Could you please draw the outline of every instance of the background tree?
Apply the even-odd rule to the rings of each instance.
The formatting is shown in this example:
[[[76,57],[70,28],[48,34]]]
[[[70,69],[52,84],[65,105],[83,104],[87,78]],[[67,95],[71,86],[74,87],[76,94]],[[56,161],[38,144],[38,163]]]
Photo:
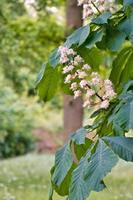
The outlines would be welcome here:
[[[65,138],[68,138],[68,135],[73,132],[77,129],[82,126],[83,120],[83,107],[82,100],[83,99],[79,98],[75,100],[74,99],[73,97],[68,95],[64,95],[64,128]],[[82,14],[82,7],[78,7],[77,4],[77,0],[67,0],[66,15],[66,23],[68,30],[67,29],[67,34],[69,34],[70,30],[73,30],[78,28],[82,26],[83,25]]]

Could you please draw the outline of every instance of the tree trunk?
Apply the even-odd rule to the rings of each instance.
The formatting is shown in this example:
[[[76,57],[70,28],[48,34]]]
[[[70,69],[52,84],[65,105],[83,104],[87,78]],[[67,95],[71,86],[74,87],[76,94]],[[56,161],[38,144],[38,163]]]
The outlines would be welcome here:
[[[82,126],[83,118],[83,113],[82,100],[83,99],[79,98],[75,100],[74,99],[73,97],[68,95],[64,95],[64,132],[65,140],[69,137],[69,133],[70,134]],[[81,27],[83,23],[82,18],[82,8],[77,6],[77,0],[67,0],[66,20],[67,28],[70,29],[75,29]]]

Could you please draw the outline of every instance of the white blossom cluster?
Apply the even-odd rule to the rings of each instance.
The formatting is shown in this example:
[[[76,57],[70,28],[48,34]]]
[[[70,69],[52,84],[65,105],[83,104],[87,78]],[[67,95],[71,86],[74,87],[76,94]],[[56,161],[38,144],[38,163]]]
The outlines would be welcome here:
[[[103,13],[103,12],[108,10],[112,11],[113,9],[113,0],[105,0],[107,1],[103,0],[78,0],[78,6],[84,5],[83,6],[83,19],[89,18],[88,17],[98,13],[99,11],[99,13]]]
[[[77,98],[83,95],[85,99],[83,107],[88,107],[92,106],[99,105],[100,108],[104,108],[106,109],[108,108],[110,104],[110,100],[112,100],[116,95],[113,88],[112,82],[109,80],[103,80],[100,75],[96,72],[93,72],[91,67],[87,64],[85,62],[81,56],[77,54],[74,50],[63,46],[59,47],[60,58],[60,62],[63,66],[63,68],[62,72],[64,76],[64,84],[68,84],[74,95],[74,98]]]

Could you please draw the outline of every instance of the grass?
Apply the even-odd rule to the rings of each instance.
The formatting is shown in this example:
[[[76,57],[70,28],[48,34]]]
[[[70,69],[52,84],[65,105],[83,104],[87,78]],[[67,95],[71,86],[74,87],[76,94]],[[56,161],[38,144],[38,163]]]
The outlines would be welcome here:
[[[49,170],[53,163],[53,155],[36,155],[32,154],[34,155],[29,155],[17,158],[6,160],[0,162],[0,200],[48,200],[49,178]],[[129,163],[127,164],[121,161],[117,167],[113,171],[105,180],[106,184],[108,185],[108,189],[100,193],[92,193],[90,199],[91,200],[133,200],[133,164]],[[55,195],[53,200],[63,200],[64,198]]]

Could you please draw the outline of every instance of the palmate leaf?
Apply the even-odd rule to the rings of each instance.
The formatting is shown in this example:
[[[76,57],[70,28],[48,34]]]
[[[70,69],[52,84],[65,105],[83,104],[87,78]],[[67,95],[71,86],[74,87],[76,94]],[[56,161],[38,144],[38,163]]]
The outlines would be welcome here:
[[[131,13],[130,16],[128,16],[125,20],[125,18],[122,20],[118,26],[118,28],[120,31],[125,33],[127,37],[131,37],[129,36],[133,34],[133,25],[132,27],[133,21],[133,13]]]
[[[87,48],[91,49],[93,46],[94,48],[94,46],[96,43],[101,41],[104,35],[104,30],[103,29],[99,29],[98,31],[91,32],[90,36],[88,37],[85,43],[86,48]]]
[[[79,129],[74,133],[72,134],[71,139],[72,141],[79,145],[84,144],[85,144],[85,139],[88,132],[85,128],[81,128]]]
[[[96,149],[96,151],[91,157],[89,161],[89,164],[85,171],[85,181],[87,185],[88,189],[88,195],[91,191],[95,191],[99,186],[99,184],[103,179],[112,169],[117,163],[118,161],[118,156],[108,147],[104,141],[100,139]]]
[[[102,41],[97,43],[97,47],[101,49],[107,50],[108,49],[113,52],[115,52],[119,50],[120,50],[120,49],[124,42],[126,38],[126,34],[125,33],[120,31],[117,27],[110,27],[108,24],[106,27],[106,31],[103,38],[102,37]]]
[[[133,162],[133,138],[119,137],[104,137],[103,140],[107,142],[108,142],[109,146],[110,145],[112,149],[118,156],[126,161],[128,161]]]
[[[76,167],[76,165],[77,164],[73,163],[70,169],[66,175],[64,179],[60,185],[59,186],[57,185],[52,181],[51,182],[51,186],[52,184],[53,191],[51,190],[49,194],[49,198],[52,198],[53,197],[53,193],[54,191],[61,196],[65,196],[68,195],[69,191],[69,187],[71,182],[72,174],[73,171]],[[54,166],[51,170],[51,175],[52,177],[55,169],[55,168]]]
[[[58,67],[54,68],[49,65],[50,64],[45,64],[41,70],[38,77],[37,82],[36,89],[37,87],[38,94],[42,100],[47,101],[51,99],[55,94],[57,90],[59,82],[59,73],[60,75]]]
[[[89,150],[86,155],[85,157],[81,158],[81,159],[77,168],[73,171],[72,180],[70,187],[70,189],[68,197],[69,200],[82,200],[80,199],[85,200],[88,196],[88,189],[84,179],[84,171],[85,169],[88,165],[88,159],[90,158],[91,154],[90,150]]]
[[[95,47],[91,49],[89,49],[83,46],[81,46],[81,47],[77,49],[78,54],[84,59],[84,61],[90,65],[94,71],[97,70],[97,71],[99,70],[99,66],[103,64],[104,60],[104,58],[105,58],[103,53],[97,48]]]
[[[88,193],[89,187],[88,187],[84,178],[84,174],[86,169],[87,169],[89,164],[89,160],[91,156],[91,150],[89,149],[86,154],[85,157],[82,157],[77,168],[73,171],[72,180],[70,187],[70,189],[68,197],[69,200],[82,200],[80,199],[84,200],[88,197]],[[106,187],[103,181],[100,181],[96,188],[95,187],[95,191],[99,192],[100,191],[104,189]]]
[[[73,45],[78,44],[76,45],[80,45],[79,46],[83,44],[87,38],[90,32],[90,28],[89,25],[87,25],[82,27],[81,27],[72,33],[67,39],[64,45],[65,46],[69,48]]]
[[[123,70],[120,77],[120,83],[123,88],[123,85],[127,83],[127,81],[133,79],[133,48],[132,51],[129,57],[128,58],[127,62],[124,69]]]
[[[112,69],[110,76],[110,80],[112,81],[116,91],[117,89],[118,91],[118,87],[117,87],[119,84],[122,71],[124,69],[129,57],[130,57],[130,56],[132,52],[132,48],[131,47],[127,47],[123,49],[122,48],[122,52],[121,50],[120,52],[114,60],[113,62]],[[117,77],[116,75],[117,73]]]
[[[115,29],[114,30],[108,31],[106,37],[110,38],[106,40],[106,45],[108,49],[114,52],[119,50],[124,42],[126,37],[126,34],[122,32],[118,31],[120,30]]]
[[[105,12],[103,13],[97,17],[92,20],[92,23],[97,24],[105,24],[109,21],[107,20],[113,15],[109,12]]]
[[[70,142],[67,143],[69,144],[65,144],[62,148],[57,151],[55,158],[55,167],[54,172],[52,178],[53,183],[57,185],[58,187],[62,183],[71,167],[72,167],[73,162],[72,153],[70,147]]]
[[[109,122],[112,123],[114,131],[115,131],[116,135],[124,135],[124,133],[130,131],[128,130],[133,129],[133,93],[129,93],[131,92],[127,93],[127,95],[125,95],[125,99],[123,95],[121,100],[119,104],[117,105],[112,113],[112,114],[109,118]]]
[[[60,54],[58,50],[59,49],[56,49],[50,54],[49,59],[49,63],[53,68],[56,67],[59,63]]]
[[[133,1],[131,0],[123,0],[123,5],[128,6],[132,6],[133,5]]]

